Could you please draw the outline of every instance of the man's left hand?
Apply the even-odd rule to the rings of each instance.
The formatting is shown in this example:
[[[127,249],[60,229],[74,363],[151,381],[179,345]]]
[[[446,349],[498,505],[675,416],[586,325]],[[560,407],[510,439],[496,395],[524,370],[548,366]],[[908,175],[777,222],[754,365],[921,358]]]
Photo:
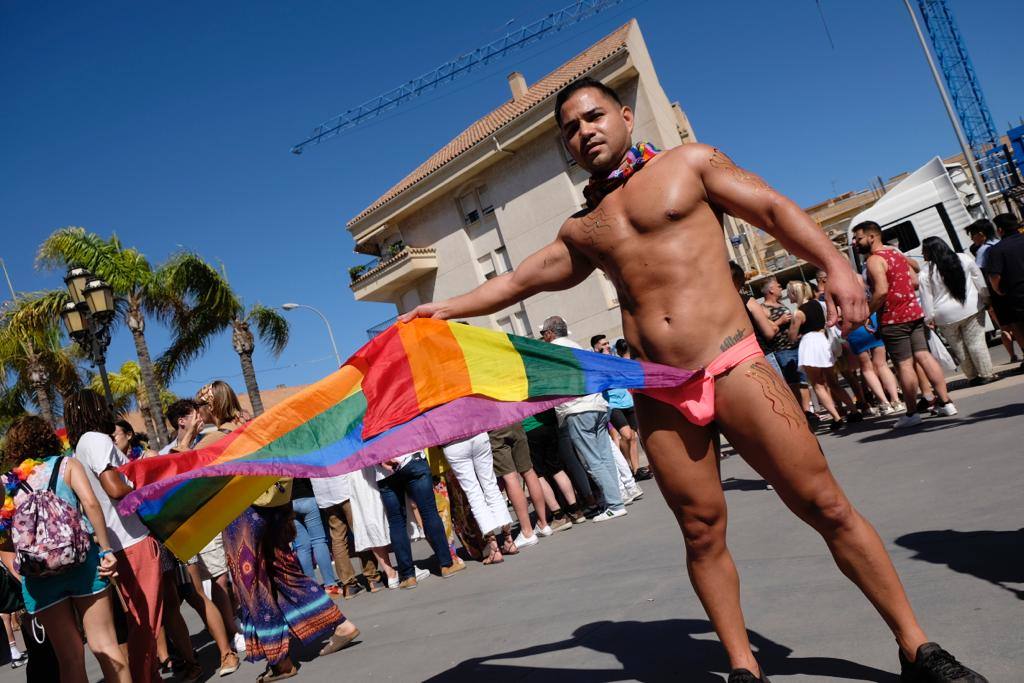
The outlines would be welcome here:
[[[869,308],[863,283],[856,276],[850,268],[846,267],[829,271],[829,278],[826,286],[827,325],[835,325],[839,319],[839,312],[842,312],[841,329],[844,335],[863,324],[869,318]]]

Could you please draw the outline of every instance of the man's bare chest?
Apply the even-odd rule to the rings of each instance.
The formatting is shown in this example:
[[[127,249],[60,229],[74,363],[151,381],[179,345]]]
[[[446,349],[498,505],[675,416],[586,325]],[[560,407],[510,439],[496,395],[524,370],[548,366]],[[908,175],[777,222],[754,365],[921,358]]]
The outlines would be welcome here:
[[[718,221],[705,200],[702,188],[675,179],[667,178],[651,169],[635,176],[624,185],[605,197],[596,208],[571,219],[566,236],[574,245],[596,261],[603,262],[621,250],[642,245],[655,244],[668,234],[687,230],[696,221]]]

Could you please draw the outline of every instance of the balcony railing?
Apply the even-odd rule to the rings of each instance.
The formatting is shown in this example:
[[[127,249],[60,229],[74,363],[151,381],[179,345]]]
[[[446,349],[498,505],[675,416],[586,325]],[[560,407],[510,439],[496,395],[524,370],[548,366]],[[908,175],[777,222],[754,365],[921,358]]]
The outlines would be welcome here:
[[[368,339],[372,339],[383,332],[396,322],[398,316],[395,316],[375,325],[367,330]]]
[[[435,248],[404,247],[389,256],[382,257],[362,266],[358,266],[349,270],[351,281],[350,286],[357,299],[395,303],[395,297],[405,290],[415,281],[428,274],[437,270],[437,257]]]

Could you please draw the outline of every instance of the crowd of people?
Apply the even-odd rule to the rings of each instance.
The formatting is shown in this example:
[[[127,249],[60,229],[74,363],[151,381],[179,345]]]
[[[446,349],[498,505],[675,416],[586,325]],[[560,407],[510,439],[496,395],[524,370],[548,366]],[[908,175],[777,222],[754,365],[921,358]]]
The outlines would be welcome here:
[[[883,243],[881,226],[868,221],[853,228],[855,247],[866,260],[864,283],[872,302],[872,315],[866,323],[842,335],[838,325],[826,325],[825,288],[829,275],[819,269],[813,286],[801,280],[789,281],[784,289],[774,276],[760,283],[760,301],[749,293],[742,268],[731,263],[735,287],[741,291],[750,322],[771,366],[784,378],[813,426],[822,422],[812,404],[812,396],[825,415],[827,426],[832,432],[871,416],[903,414],[892,426],[900,430],[920,424],[924,413],[950,417],[958,413],[948,394],[944,371],[959,367],[972,387],[997,381],[985,334],[986,315],[990,318],[1014,363],[1024,335],[1020,270],[1024,265],[1020,222],[1013,214],[1001,214],[992,221],[981,219],[966,228],[972,242],[971,255],[956,252],[939,237],[926,237],[922,243],[922,263]]]
[[[334,602],[389,589],[412,589],[433,573],[447,579],[465,568],[464,558],[495,565],[574,525],[617,519],[644,493],[637,482],[653,475],[640,464],[640,444],[631,394],[621,389],[582,397],[516,424],[403,456],[341,476],[319,479],[279,479],[194,557],[182,562],[161,545],[135,514],[122,515],[115,506],[133,487],[116,469],[132,459],[158,457],[210,446],[250,419],[228,383],[217,381],[203,387],[194,398],[177,400],[165,410],[172,440],[157,453],[126,419],[117,420],[99,394],[86,389],[66,398],[63,414],[71,451],[63,454],[53,426],[38,416],[20,417],[5,434],[4,457],[13,522],[5,528],[4,566],[28,616],[20,623],[27,652],[21,652],[6,613],[13,666],[28,664],[29,680],[85,681],[84,647],[91,649],[108,681],[154,681],[170,673],[185,681],[204,676],[181,611],[186,602],[199,616],[219,652],[218,676],[230,675],[239,669],[240,657],[268,662],[260,681],[280,680],[297,674],[288,652],[294,638],[305,644],[322,643],[320,657],[345,648],[361,634]],[[51,538],[17,539],[19,515],[39,504],[38,492],[55,493]],[[575,347],[563,318],[547,319],[541,334],[550,343]],[[426,539],[435,560],[422,567],[413,562],[412,541]],[[39,572],[25,560],[27,551],[48,553],[52,571]],[[56,558],[63,536],[77,540],[82,551]],[[607,337],[590,340],[594,351],[615,354]],[[618,352],[629,355],[621,339]]]
[[[3,444],[11,509],[46,510],[38,492],[54,493],[52,538],[68,540],[59,553],[37,537],[34,557],[19,546],[20,569],[13,560],[10,521],[6,522],[5,570],[20,585],[25,653],[17,646],[12,613],[3,614],[14,667],[29,664],[29,680],[85,681],[84,645],[88,645],[108,681],[150,681],[172,673],[187,681],[203,676],[181,610],[186,603],[199,615],[219,652],[219,676],[237,671],[241,655],[268,663],[259,681],[282,680],[298,673],[288,654],[293,640],[321,644],[321,657],[343,649],[361,634],[335,604],[366,593],[415,588],[433,572],[413,562],[412,541],[426,539],[439,576],[449,578],[465,568],[464,557],[490,566],[583,522],[602,523],[628,514],[625,507],[644,494],[637,482],[653,476],[641,463],[641,445],[632,392],[614,389],[578,398],[516,424],[386,461],[333,479],[280,479],[194,557],[182,563],[159,543],[135,514],[120,515],[115,504],[133,489],[116,469],[132,459],[164,456],[211,445],[250,419],[229,385],[217,380],[165,410],[173,440],[156,453],[125,419],[117,420],[99,395],[85,389],[65,400],[64,420],[72,452],[63,455],[53,427],[37,416],[20,417],[10,428]],[[835,431],[869,416],[903,414],[893,425],[901,429],[920,423],[922,413],[956,415],[936,351],[947,348],[973,386],[996,381],[983,327],[988,314],[1015,358],[1024,320],[1024,237],[1014,216],[971,224],[972,256],[956,253],[940,238],[923,240],[923,265],[882,242],[882,229],[872,222],[854,226],[854,243],[863,257],[872,314],[867,324],[843,334],[828,324],[824,293],[829,274],[819,270],[814,284],[769,278],[760,285],[760,301],[747,293],[742,270],[732,263],[733,278],[767,362],[784,378],[809,421]],[[545,319],[540,335],[548,343],[579,349],[562,317]],[[628,344],[598,334],[589,340],[594,352],[630,357]],[[68,571],[40,572],[34,561],[51,567],[74,563]]]

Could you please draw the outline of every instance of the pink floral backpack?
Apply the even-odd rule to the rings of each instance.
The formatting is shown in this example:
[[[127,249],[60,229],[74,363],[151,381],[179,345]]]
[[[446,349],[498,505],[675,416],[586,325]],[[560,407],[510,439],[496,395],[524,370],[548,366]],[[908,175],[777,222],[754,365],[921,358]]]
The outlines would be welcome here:
[[[64,458],[60,457],[54,463],[48,487],[37,492],[26,482],[21,482],[21,488],[29,495],[18,505],[13,517],[11,534],[15,550],[15,569],[24,576],[39,577],[60,574],[85,561],[92,542],[85,529],[78,509],[59,497],[55,492]]]

